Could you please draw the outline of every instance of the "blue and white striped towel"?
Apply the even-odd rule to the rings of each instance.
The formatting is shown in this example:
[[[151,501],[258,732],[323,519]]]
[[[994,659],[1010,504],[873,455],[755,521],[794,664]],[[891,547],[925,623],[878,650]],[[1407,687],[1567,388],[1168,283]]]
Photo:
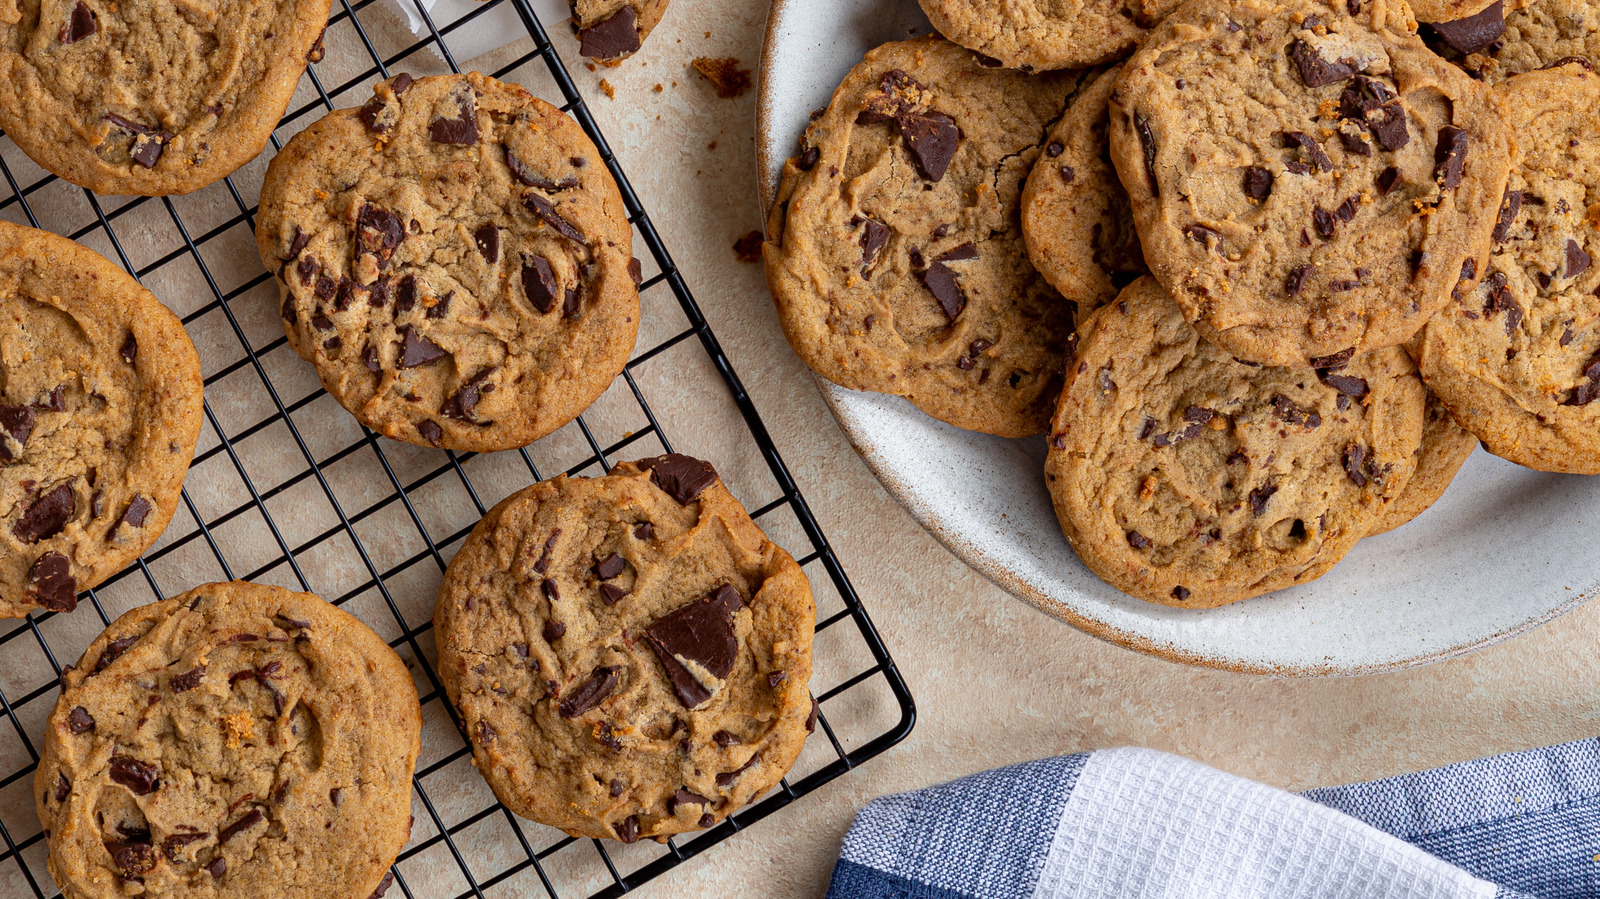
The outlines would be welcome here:
[[[930,789],[880,798],[858,813],[833,875],[828,899],[1125,899],[1240,897],[1267,899],[1575,899],[1600,897],[1600,739],[1591,739],[1370,782],[1291,794],[1155,750],[1124,748],[1042,760],[978,774]]]

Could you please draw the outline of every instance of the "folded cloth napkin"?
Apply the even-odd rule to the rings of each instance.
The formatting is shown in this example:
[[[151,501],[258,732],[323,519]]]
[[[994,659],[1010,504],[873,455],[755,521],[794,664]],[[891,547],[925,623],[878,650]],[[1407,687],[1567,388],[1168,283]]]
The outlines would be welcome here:
[[[1483,897],[1487,899],[1572,899],[1600,897],[1600,739],[1590,739],[1370,782],[1292,794],[1162,752],[1135,747],[1040,760],[975,775],[940,786],[874,800],[857,815],[832,878],[828,899],[1109,899],[1247,897],[1266,899],[1388,899],[1392,897]]]

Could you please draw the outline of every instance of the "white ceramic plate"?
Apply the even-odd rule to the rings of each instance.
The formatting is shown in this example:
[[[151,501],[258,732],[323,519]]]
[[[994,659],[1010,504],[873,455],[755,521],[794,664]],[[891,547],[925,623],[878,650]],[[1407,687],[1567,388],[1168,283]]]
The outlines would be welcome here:
[[[1534,473],[1479,451],[1469,460],[1444,498],[1416,521],[1387,535],[1362,541],[1332,572],[1311,584],[1213,610],[1189,611],[1149,605],[1104,585],[1084,567],[1061,535],[1043,481],[1044,438],[1009,440],[962,431],[931,419],[900,398],[843,389],[818,378],[824,397],[861,456],[892,495],[960,558],[1021,599],[1100,638],[1170,659],[1239,671],[1296,675],[1362,674],[1397,669],[1452,657],[1533,628],[1596,595],[1600,572],[1595,523],[1600,504],[1600,479]],[[872,46],[932,30],[913,0],[773,0],[762,62],[757,138],[763,204],[769,204],[779,168],[796,144],[811,110],[824,106],[845,74]]]

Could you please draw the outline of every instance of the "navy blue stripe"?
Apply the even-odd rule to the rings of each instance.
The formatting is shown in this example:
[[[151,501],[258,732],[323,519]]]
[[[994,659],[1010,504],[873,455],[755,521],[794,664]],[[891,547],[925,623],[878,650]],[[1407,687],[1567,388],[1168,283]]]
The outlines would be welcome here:
[[[841,859],[836,865],[826,899],[978,899],[968,894],[915,881]]]

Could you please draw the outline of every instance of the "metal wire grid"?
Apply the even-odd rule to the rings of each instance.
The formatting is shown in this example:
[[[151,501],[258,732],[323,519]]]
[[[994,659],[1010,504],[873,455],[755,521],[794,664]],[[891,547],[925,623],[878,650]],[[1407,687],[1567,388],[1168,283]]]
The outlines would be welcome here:
[[[513,9],[533,47],[492,73],[503,78],[541,63],[570,113],[592,138],[621,189],[629,217],[657,269],[640,286],[647,309],[677,309],[682,323],[647,345],[642,322],[640,348],[601,403],[642,416],[637,425],[608,440],[605,410],[590,412],[533,448],[487,456],[424,450],[383,440],[347,418],[297,364],[280,329],[254,327],[255,307],[274,308],[272,278],[261,270],[230,289],[206,249],[239,245],[238,232],[253,233],[255,211],[237,185],[245,170],[208,189],[228,210],[221,220],[195,234],[180,209],[186,198],[101,198],[44,174],[24,185],[14,171],[28,166],[7,142],[0,166],[11,195],[0,201],[0,215],[47,227],[60,221],[60,188],[87,205],[87,222],[54,228],[77,240],[100,246],[143,281],[177,262],[191,263],[210,295],[181,317],[188,328],[234,338],[236,359],[209,368],[204,433],[178,515],[160,542],[133,566],[82,597],[96,618],[45,612],[14,623],[0,637],[0,710],[11,726],[0,743],[0,895],[54,897],[31,793],[40,735],[60,672],[120,610],[199,584],[169,571],[215,570],[215,579],[263,580],[332,597],[384,634],[413,670],[424,710],[424,750],[413,783],[413,838],[396,862],[394,889],[406,897],[621,896],[888,749],[909,733],[916,717],[910,694],[736,375],[527,0],[492,0],[442,27],[414,0],[428,36],[383,54],[360,17],[380,0],[337,0],[330,22],[330,57],[308,69],[297,102],[280,127],[307,124],[342,98],[355,106],[373,82],[399,70],[438,65],[459,71],[446,38],[500,6]],[[760,482],[778,495],[751,513],[806,568],[818,594],[818,733],[780,787],[708,831],[683,839],[625,846],[573,838],[517,818],[494,800],[470,766],[471,749],[443,694],[431,658],[432,593],[454,548],[494,500],[543,477],[535,455],[553,457],[566,474],[600,474],[616,460],[673,451],[674,444],[646,393],[698,416],[706,403],[698,387],[681,403],[669,395],[685,368],[700,371],[736,410],[722,418],[744,429],[735,447],[707,454],[744,500],[755,495],[731,482]],[[182,244],[136,265],[118,229],[156,216]],[[341,60],[362,69],[329,91],[319,76],[334,60],[332,33],[343,26],[372,63],[350,53]],[[230,430],[223,423],[241,417],[233,402],[219,414],[217,397],[242,382],[265,414]],[[237,503],[212,515],[215,497],[194,497],[211,475],[231,474]],[[672,377],[658,389],[645,374],[652,362],[676,355]],[[315,415],[320,429],[346,427],[349,438],[320,453],[327,440],[305,425]],[[451,517],[438,495],[442,486],[467,497]],[[540,449],[563,436],[578,458]],[[320,501],[331,514],[325,526],[305,511]],[[339,571],[342,590],[317,590]],[[686,428],[676,432],[690,443],[706,435]],[[684,361],[697,339],[704,356]]]

